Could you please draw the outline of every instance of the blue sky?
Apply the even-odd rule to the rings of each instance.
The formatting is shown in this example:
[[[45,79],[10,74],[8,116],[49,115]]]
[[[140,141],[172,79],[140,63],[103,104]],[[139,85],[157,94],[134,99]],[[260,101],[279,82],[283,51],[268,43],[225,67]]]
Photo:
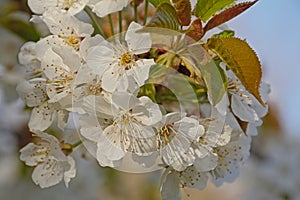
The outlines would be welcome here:
[[[300,53],[299,49],[300,45],[300,0],[260,0],[257,4],[247,11],[227,24],[236,31],[236,35],[241,38],[246,39],[257,53],[258,54],[263,65],[264,76],[264,80],[271,84],[272,91],[270,97],[271,101],[274,102],[278,105],[283,126],[287,132],[287,133],[300,136],[300,77],[300,65],[298,62],[297,58],[300,58]]]

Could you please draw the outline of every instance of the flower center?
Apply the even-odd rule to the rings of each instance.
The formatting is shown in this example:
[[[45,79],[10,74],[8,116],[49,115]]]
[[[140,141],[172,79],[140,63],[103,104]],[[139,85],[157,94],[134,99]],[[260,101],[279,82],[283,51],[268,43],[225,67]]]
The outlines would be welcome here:
[[[78,36],[72,35],[70,36],[69,36],[65,39],[64,40],[65,43],[71,46],[77,51],[78,51],[80,47],[80,43],[82,40],[82,38]]]
[[[64,10],[69,10],[73,5],[73,4],[77,2],[79,0],[63,0],[62,7]]]
[[[131,69],[134,65],[134,57],[130,52],[126,52],[126,53],[121,54],[119,60],[120,58],[120,65],[126,69],[124,70],[128,70]]]
[[[88,87],[89,93],[90,94],[97,95],[102,94],[102,90],[103,92],[101,81],[98,82],[93,84],[92,84]]]
[[[161,128],[158,132],[158,138],[159,136],[158,143],[159,141],[157,148],[158,149],[160,149],[162,145],[163,146],[169,143],[170,143],[171,140],[175,137],[176,133],[176,132],[171,125],[165,125],[165,126]]]

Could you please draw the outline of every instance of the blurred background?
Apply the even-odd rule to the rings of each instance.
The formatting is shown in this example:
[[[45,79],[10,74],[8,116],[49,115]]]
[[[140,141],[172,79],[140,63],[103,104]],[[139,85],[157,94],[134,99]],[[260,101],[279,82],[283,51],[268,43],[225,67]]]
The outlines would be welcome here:
[[[269,98],[270,112],[265,119],[265,123],[260,129],[260,135],[254,138],[251,158],[242,169],[240,177],[233,183],[229,183],[217,188],[209,184],[204,191],[188,190],[183,191],[183,199],[262,200],[300,200],[300,175],[299,171],[300,161],[300,95],[300,84],[299,80],[300,68],[298,64],[300,41],[299,37],[300,27],[300,0],[260,0],[255,6],[227,24],[229,28],[233,29],[238,37],[246,39],[259,56],[263,67],[263,79],[271,85],[271,93]],[[28,35],[23,33],[32,29],[32,25],[27,23],[30,17],[29,11],[26,5],[26,1],[0,0],[0,200],[42,199],[63,199],[116,200],[135,200],[144,199],[153,200],[160,199],[159,188],[159,172],[139,175],[135,174],[128,174],[105,168],[100,168],[96,162],[88,156],[83,160],[80,150],[76,155],[78,169],[76,178],[71,181],[70,188],[66,189],[62,183],[48,189],[41,189],[31,181],[31,169],[26,167],[19,160],[19,149],[27,143],[30,135],[27,129],[27,124],[29,113],[24,109],[24,105],[15,92],[16,83],[24,76],[24,69],[18,65],[17,54],[21,46],[26,40],[34,40],[39,37],[36,31]],[[37,27],[40,32],[44,31],[43,27]],[[189,193],[192,197],[187,197]]]

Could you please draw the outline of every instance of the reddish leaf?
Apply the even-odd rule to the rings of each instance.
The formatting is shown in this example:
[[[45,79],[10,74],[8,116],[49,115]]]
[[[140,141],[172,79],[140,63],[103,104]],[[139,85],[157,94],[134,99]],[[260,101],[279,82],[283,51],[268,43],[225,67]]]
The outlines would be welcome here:
[[[180,24],[180,25],[184,26],[188,26],[189,25],[191,21],[191,17],[192,11],[190,0],[173,0],[173,5],[176,10]]]
[[[244,2],[236,5],[232,7],[227,9],[211,18],[208,22],[204,28],[204,32],[205,32],[228,21],[240,14],[249,8],[257,2],[259,1],[257,0],[256,0],[252,2]]]
[[[204,31],[202,25],[201,19],[197,19],[193,21],[191,25],[187,31],[186,35],[193,39],[197,41],[201,39],[203,36],[205,32]]]

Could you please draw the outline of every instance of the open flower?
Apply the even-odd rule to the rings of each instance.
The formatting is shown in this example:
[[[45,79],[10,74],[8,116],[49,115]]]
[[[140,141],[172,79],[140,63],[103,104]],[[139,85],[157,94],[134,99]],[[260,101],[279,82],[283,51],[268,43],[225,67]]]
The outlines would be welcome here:
[[[170,113],[164,116],[162,120],[156,125],[157,133],[157,149],[161,157],[165,164],[173,168],[178,171],[183,171],[187,166],[191,166],[195,160],[194,149],[192,149],[192,143],[197,141],[204,132],[204,128],[199,123],[197,120],[190,117],[187,117],[183,114],[175,112],[176,113]]]
[[[32,79],[28,81],[23,81],[18,84],[17,89],[19,95],[25,102],[29,107],[33,107],[30,118],[28,126],[31,131],[36,130],[43,131],[50,127],[57,118],[57,127],[63,130],[66,125],[68,118],[69,112],[62,108],[62,106],[58,103],[49,103],[49,98],[46,92],[46,80],[42,78],[35,78],[37,79]]]
[[[35,143],[29,143],[19,151],[21,152],[20,159],[23,161],[29,166],[35,166],[32,176],[33,181],[38,185],[43,188],[52,186],[57,184],[64,179],[65,184],[67,188],[71,178],[74,178],[76,174],[75,162],[73,158],[64,154],[61,148],[59,141],[53,136],[43,132],[39,131],[35,131],[35,135],[39,137],[39,141]]]
[[[100,123],[96,124],[85,122],[85,126],[81,130],[81,134],[86,138],[96,143],[97,145],[97,151],[96,155],[98,161],[101,166],[108,166],[115,167],[117,162],[122,160],[127,152],[138,153],[148,153],[149,148],[152,144],[153,139],[155,135],[154,129],[151,127],[163,117],[157,104],[153,103],[149,98],[144,96],[139,98],[127,93],[121,93],[119,92],[112,95],[112,102],[108,102],[106,98],[102,96],[97,96],[91,95],[85,98],[84,106],[90,116],[97,116],[101,122],[101,118],[107,119],[106,121],[107,125],[103,127]],[[149,144],[147,142],[149,137]]]
[[[140,59],[136,56],[139,54],[145,53],[150,50],[151,44],[151,39],[149,33],[136,33],[134,32],[142,27],[138,23],[132,22],[129,27],[125,37],[125,40],[127,45],[123,45],[117,38],[111,45],[110,43],[102,44],[91,49],[87,56],[87,62],[88,66],[95,70],[96,73],[102,77],[102,85],[103,89],[109,92],[114,92],[116,89],[125,91],[128,89],[133,90],[129,88],[130,82],[129,77],[133,78],[136,84],[140,86],[144,84],[145,80],[147,80],[149,76],[149,69],[154,63],[153,59]]]
[[[195,166],[191,166],[182,171],[179,172],[171,168],[166,168],[162,176],[161,180],[161,184],[160,188],[161,194],[163,200],[181,200],[181,195],[180,188],[184,188],[186,187],[191,188],[195,188],[201,190],[205,188],[208,180],[208,173],[204,172],[199,172],[193,167]]]

